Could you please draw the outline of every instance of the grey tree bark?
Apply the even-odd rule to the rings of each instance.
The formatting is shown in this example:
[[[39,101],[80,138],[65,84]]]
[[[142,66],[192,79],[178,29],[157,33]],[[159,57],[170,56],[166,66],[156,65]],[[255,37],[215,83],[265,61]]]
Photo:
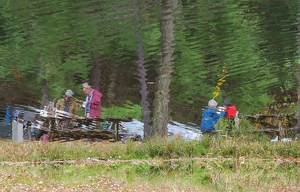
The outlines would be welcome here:
[[[298,139],[299,139],[300,127],[300,55],[299,57],[300,51],[300,47],[298,47],[298,70],[297,72],[298,84],[299,82],[297,90],[298,96],[298,108],[296,113],[297,119],[297,125],[296,134],[298,135]],[[300,41],[300,22],[298,22],[299,26],[297,27],[298,29],[298,44]],[[300,2],[299,5],[298,11],[300,14]],[[300,18],[298,19],[299,21],[300,19]]]
[[[48,94],[50,90],[48,86],[47,85],[47,80],[42,77],[43,68],[43,67],[42,63],[39,67],[39,71],[38,75],[41,79],[42,78],[40,84],[41,82],[42,87],[41,91],[43,95],[42,96],[41,104],[40,105],[40,109],[41,109],[45,108],[43,107],[49,104],[49,100],[48,99],[49,95]],[[36,23],[32,21],[32,26],[33,32],[34,30],[36,32],[36,36],[39,37],[40,37],[40,36],[36,27],[37,23]],[[35,19],[36,18],[38,17],[34,15]]]
[[[48,98],[48,96],[49,98],[48,93],[50,90],[47,85],[47,83],[46,85],[47,81],[46,79],[42,79],[40,83],[41,83],[42,87],[41,91],[43,95],[42,98],[40,108],[41,109],[45,108],[43,107],[47,105],[49,101]],[[41,73],[43,69],[41,65],[40,68],[40,72]],[[41,76],[39,73],[40,78]]]
[[[93,67],[90,72],[90,76],[89,85],[93,87],[93,88],[98,90],[100,89],[101,75],[101,57],[99,52],[95,51],[92,57],[93,62],[92,62],[91,66]]]
[[[147,100],[147,96],[149,92],[147,89],[147,82],[145,81],[149,80],[146,78],[147,74],[147,70],[144,65],[145,61],[143,55],[144,51],[143,48],[144,44],[143,42],[142,44],[140,32],[141,34],[140,27],[140,19],[138,16],[138,6],[136,1],[132,1],[132,3],[134,7],[134,20],[135,28],[136,32],[135,32],[138,49],[137,47],[136,51],[138,54],[138,59],[137,63],[139,67],[139,71],[138,76],[141,78],[138,78],[139,82],[140,82],[141,86],[140,94],[142,99],[141,104],[142,108],[141,113],[142,111],[142,121],[144,124],[144,137],[145,139],[149,139],[151,135],[151,130],[150,121],[151,123],[150,117],[150,113],[151,113],[149,108],[150,104]],[[144,3],[138,2],[142,4]]]
[[[172,56],[174,50],[172,41],[174,40],[174,29],[175,25],[174,22],[175,18],[173,16],[175,9],[178,5],[178,0],[163,0],[162,3],[163,8],[161,21],[162,25],[161,27],[162,39],[161,37],[162,44],[162,48],[161,52],[162,54],[162,58],[160,63],[160,67],[158,70],[158,78],[156,84],[156,89],[155,98],[153,103],[154,109],[153,119],[152,136],[155,137],[166,137],[168,132],[167,126],[170,118],[169,113],[169,105],[170,99],[169,92],[169,88],[172,70],[172,60],[171,56]]]
[[[114,92],[115,89],[117,84],[116,85],[116,80],[117,76],[116,73],[116,69],[112,69],[111,74],[110,73],[109,78],[110,82],[108,86],[107,95],[106,93],[107,99],[106,97],[107,101],[108,107],[111,107],[115,98],[116,94]]]

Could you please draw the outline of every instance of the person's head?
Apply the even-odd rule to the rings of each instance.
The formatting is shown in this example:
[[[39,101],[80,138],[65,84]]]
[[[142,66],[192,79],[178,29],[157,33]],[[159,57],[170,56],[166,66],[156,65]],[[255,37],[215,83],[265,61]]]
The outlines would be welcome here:
[[[94,90],[90,87],[85,87],[84,89],[83,87],[83,92],[87,95],[88,95]]]
[[[73,97],[74,93],[73,94],[72,90],[67,90],[65,94],[65,100],[67,101],[71,101],[69,100]]]
[[[93,88],[87,83],[83,83],[85,84],[82,84],[84,88],[83,87],[83,92],[87,95],[88,95],[92,92],[90,91],[93,91]]]
[[[223,104],[223,106],[227,107],[232,106],[230,102],[228,101],[224,101]]]
[[[211,99],[213,100],[211,100],[208,102],[208,106],[212,108],[216,108],[218,104],[215,100]]]

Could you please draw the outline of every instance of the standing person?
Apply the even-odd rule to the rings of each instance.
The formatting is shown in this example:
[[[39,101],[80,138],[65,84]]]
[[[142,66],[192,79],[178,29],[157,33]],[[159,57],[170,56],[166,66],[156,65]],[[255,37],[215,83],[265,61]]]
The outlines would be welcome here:
[[[78,114],[78,108],[77,99],[73,97],[74,93],[73,94],[72,90],[67,90],[64,97],[65,98],[59,99],[56,105],[56,113],[63,116],[63,117],[68,116],[73,116]],[[63,120],[58,120],[58,124],[57,127],[59,127],[63,129],[68,128],[72,128],[74,124],[72,120],[68,118],[64,118]],[[63,112],[67,112],[67,114],[65,113]]]
[[[78,104],[76,102],[76,98],[73,97],[74,93],[73,94],[72,90],[67,90],[65,94],[64,98],[63,98],[59,100],[58,101],[56,105],[56,109],[59,110],[64,111],[69,113],[69,115],[77,115],[78,111]]]
[[[232,104],[228,101],[224,101],[223,104],[223,105],[226,109],[226,118],[233,119],[235,117],[236,117],[237,112],[236,107],[237,106],[231,105]]]
[[[102,94],[97,90],[92,88],[87,84],[89,83],[84,83],[83,86],[83,91],[86,95],[86,100],[83,104],[82,107],[85,108],[85,116],[88,117],[101,117],[101,108],[102,110],[101,104],[101,100]]]
[[[202,133],[207,133],[211,132],[215,130],[214,126],[216,125],[214,124],[218,124],[220,118],[225,116],[226,113],[224,112],[219,112],[216,108],[218,104],[215,100],[214,101],[213,99],[208,102],[208,106],[206,106],[204,111],[203,112],[202,116],[202,120],[201,124],[200,129]]]
[[[237,117],[238,112],[235,105],[230,105],[232,104],[228,101],[224,101],[223,104],[223,105],[226,109],[226,119],[228,119],[227,121],[229,125],[228,126],[228,130],[231,131],[233,127],[234,124],[237,129],[239,126],[239,120],[238,115]]]

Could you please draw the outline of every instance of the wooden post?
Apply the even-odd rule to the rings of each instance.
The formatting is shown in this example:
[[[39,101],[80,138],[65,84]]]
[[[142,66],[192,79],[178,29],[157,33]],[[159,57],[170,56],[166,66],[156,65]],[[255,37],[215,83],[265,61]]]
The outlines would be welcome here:
[[[235,126],[238,130],[239,127],[239,123],[238,110],[234,119],[235,125]]]
[[[284,128],[282,127],[282,123],[280,118],[279,125],[278,124],[279,128],[279,136],[281,139],[284,135]]]
[[[18,121],[14,120],[12,122],[12,140],[18,142],[23,142],[23,123],[22,123],[17,120]]]
[[[116,121],[116,141],[119,141],[119,121]]]

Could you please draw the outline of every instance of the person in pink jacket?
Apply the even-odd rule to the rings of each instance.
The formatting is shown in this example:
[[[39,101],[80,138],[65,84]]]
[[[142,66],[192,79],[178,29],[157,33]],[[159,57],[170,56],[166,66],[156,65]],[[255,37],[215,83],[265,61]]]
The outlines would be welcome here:
[[[101,108],[102,110],[101,104],[101,100],[102,94],[97,90],[92,88],[86,83],[84,83],[83,86],[83,91],[87,96],[86,95],[86,100],[83,104],[82,107],[85,108],[85,116],[88,117],[101,117]]]

